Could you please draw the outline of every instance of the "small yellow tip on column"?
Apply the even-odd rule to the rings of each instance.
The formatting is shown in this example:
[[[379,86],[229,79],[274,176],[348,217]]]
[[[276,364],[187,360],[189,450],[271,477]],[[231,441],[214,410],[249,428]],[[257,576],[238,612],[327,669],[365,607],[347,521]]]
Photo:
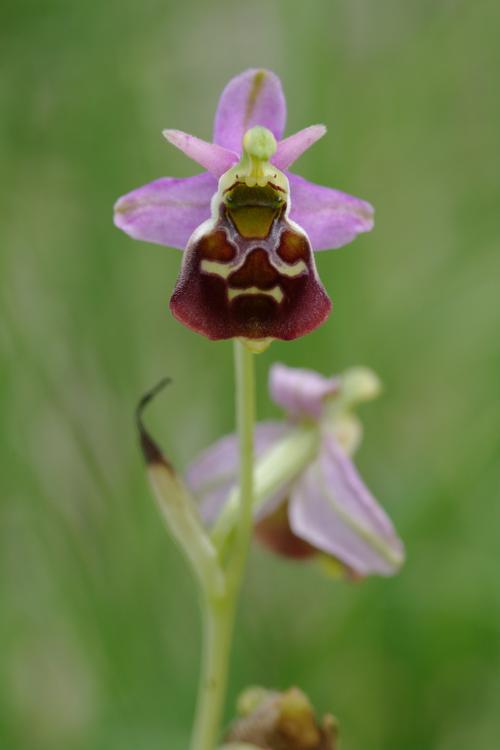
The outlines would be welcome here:
[[[274,339],[270,337],[257,339],[253,339],[240,337],[239,340],[248,350],[254,354],[258,354],[264,352],[270,346]]]

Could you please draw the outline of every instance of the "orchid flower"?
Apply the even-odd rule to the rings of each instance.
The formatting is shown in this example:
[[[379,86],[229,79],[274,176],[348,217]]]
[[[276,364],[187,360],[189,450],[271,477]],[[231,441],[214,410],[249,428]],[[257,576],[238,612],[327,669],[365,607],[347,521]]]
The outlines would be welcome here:
[[[182,267],[170,304],[171,311],[180,322],[211,339],[241,338],[255,351],[263,350],[273,339],[289,340],[308,333],[325,321],[331,309],[331,302],[317,274],[313,251],[337,248],[352,241],[359,233],[369,231],[373,225],[373,209],[367,202],[333,189],[317,185],[286,171],[296,159],[326,132],[324,125],[313,125],[283,139],[286,114],[285,100],[279,77],[267,70],[251,69],[232,79],[224,89],[217,109],[212,144],[178,130],[164,130],[167,140],[208,171],[182,180],[166,176],[124,195],[115,205],[115,224],[134,238],[184,250]]]
[[[354,368],[337,377],[326,378],[311,370],[294,369],[277,363],[271,368],[269,386],[272,399],[287,412],[287,420],[257,423],[255,434],[255,454],[257,463],[254,474],[255,529],[257,537],[277,553],[299,559],[318,558],[332,571],[345,572],[353,578],[370,574],[391,575],[398,569],[404,558],[403,546],[390,520],[364,484],[350,458],[361,441],[362,425],[352,412],[354,405],[377,396],[380,388],[378,379],[372,371],[364,368]],[[237,491],[238,456],[236,435],[230,435],[218,441],[198,457],[188,468],[185,481],[197,500],[205,524],[213,527],[213,537],[219,545],[230,529],[238,501]]]

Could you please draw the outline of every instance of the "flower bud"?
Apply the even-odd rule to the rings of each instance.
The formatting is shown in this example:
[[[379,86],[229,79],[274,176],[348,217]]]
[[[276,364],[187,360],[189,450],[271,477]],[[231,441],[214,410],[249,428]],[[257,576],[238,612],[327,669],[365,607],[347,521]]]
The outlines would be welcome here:
[[[244,692],[239,699],[240,716],[232,725],[226,738],[229,747],[234,748],[242,743],[267,750],[336,750],[337,723],[333,716],[327,715],[319,722],[308,698],[300,689],[293,687],[283,693],[253,687]]]
[[[170,380],[164,379],[141,399],[136,410],[136,418],[142,451],[146,462],[148,478],[159,507],[168,528],[189,561],[203,589],[215,594],[221,593],[224,586],[224,579],[218,563],[217,553],[201,522],[195,501],[184,482],[145,428],[142,417],[144,409],[152,399]]]

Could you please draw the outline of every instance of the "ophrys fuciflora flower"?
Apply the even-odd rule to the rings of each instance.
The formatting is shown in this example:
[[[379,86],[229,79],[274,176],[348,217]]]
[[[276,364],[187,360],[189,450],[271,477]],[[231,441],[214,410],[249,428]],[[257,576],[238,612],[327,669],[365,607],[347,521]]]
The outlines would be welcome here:
[[[242,338],[257,351],[274,339],[291,340],[312,331],[327,318],[332,305],[316,271],[314,251],[340,247],[373,227],[373,209],[367,202],[333,189],[314,184],[287,171],[293,162],[327,131],[323,125],[310,126],[282,140],[286,116],[286,105],[279,77],[267,70],[249,70],[230,80],[221,97],[215,119],[214,142],[210,143],[176,130],[164,131],[166,138],[208,171],[190,178],[160,178],[120,198],[115,207],[115,224],[133,237],[185,250],[181,271],[169,305],[175,317],[190,328],[212,339]]]

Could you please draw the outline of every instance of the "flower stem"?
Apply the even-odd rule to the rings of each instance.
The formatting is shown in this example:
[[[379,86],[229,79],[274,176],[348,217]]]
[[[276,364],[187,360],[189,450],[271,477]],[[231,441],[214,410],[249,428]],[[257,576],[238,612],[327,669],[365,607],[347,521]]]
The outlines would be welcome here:
[[[191,750],[213,750],[217,744],[225,697],[235,610],[235,602],[234,598],[226,596],[221,599],[204,599],[203,604],[203,628],[202,663],[195,721],[191,743]]]
[[[253,497],[254,493],[253,480],[255,404],[255,391],[254,354],[237,340],[235,344],[236,402],[237,425],[239,440],[239,516],[237,521],[232,553],[229,561],[228,580],[229,587],[237,596],[241,584],[253,527]]]
[[[214,592],[204,592],[203,603],[204,623],[202,665],[196,714],[191,746],[191,750],[214,750],[218,740],[225,699],[231,646],[236,608],[250,542],[253,522],[253,437],[255,417],[255,383],[253,355],[242,343],[235,341],[236,402],[236,419],[239,438],[240,466],[239,471],[240,499],[239,516],[229,555],[225,592],[216,596]]]

